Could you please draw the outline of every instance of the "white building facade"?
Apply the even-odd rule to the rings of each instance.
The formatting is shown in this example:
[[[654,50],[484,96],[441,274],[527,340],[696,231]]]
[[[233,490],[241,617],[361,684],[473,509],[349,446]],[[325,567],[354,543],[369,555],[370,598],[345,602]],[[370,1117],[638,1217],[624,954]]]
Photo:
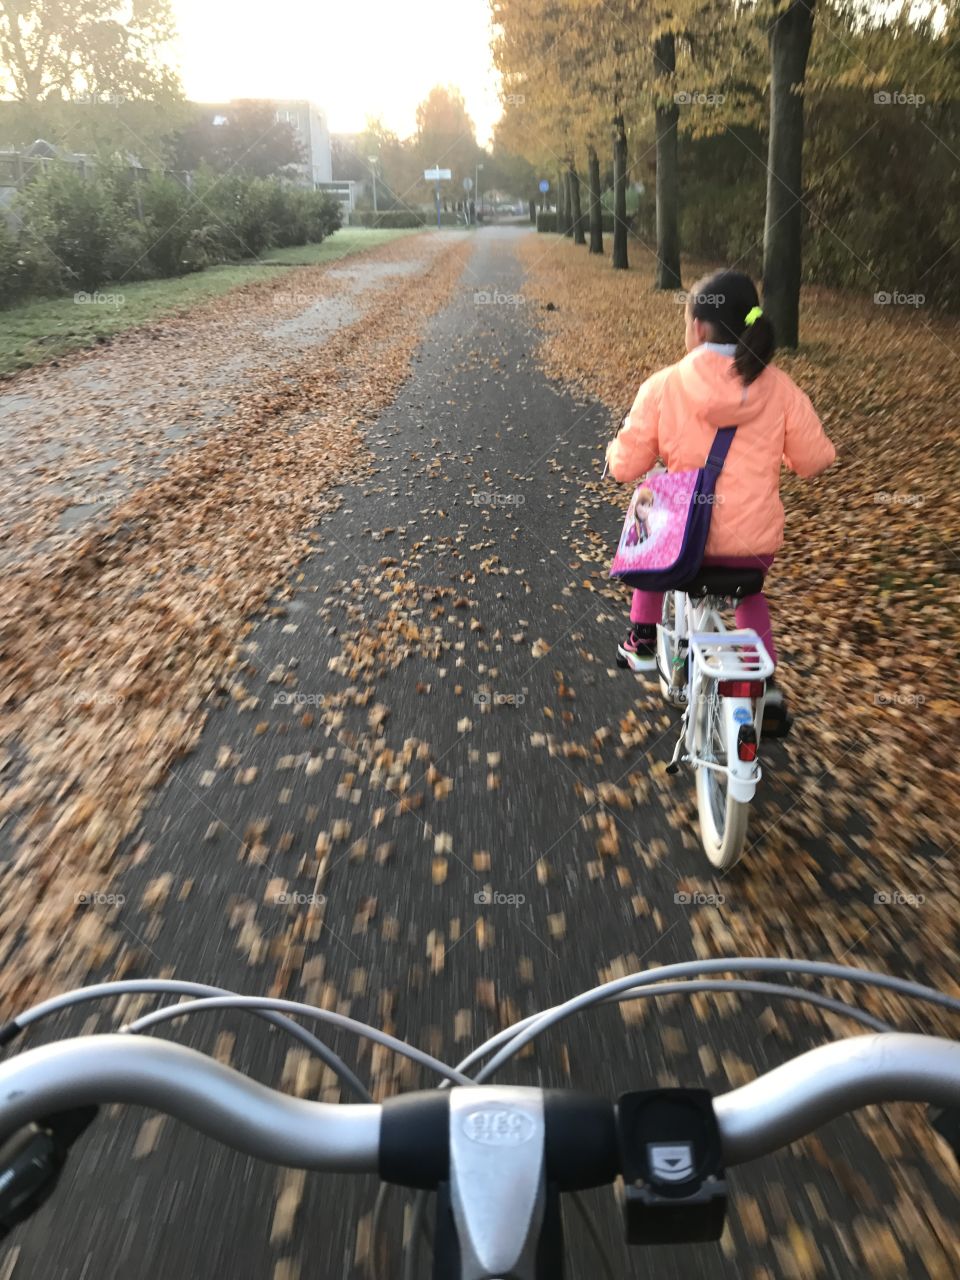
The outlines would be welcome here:
[[[332,156],[330,134],[326,114],[317,105],[306,100],[278,100],[270,102],[278,121],[289,123],[293,128],[306,156],[305,162],[300,168],[306,185],[315,186],[332,182]]]

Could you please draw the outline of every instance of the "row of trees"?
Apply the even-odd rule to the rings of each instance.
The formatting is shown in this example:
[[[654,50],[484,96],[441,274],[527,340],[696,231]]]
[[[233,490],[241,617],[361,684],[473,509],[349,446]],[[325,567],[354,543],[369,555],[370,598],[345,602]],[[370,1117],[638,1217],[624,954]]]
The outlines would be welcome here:
[[[423,205],[433,200],[433,186],[423,178],[424,170],[437,166],[451,170],[452,178],[444,192],[454,200],[467,198],[462,181],[478,182],[481,190],[500,190],[528,200],[536,189],[535,169],[527,159],[504,148],[485,149],[478,143],[474,124],[459,90],[448,86],[435,86],[417,109],[417,127],[412,137],[403,140],[376,118],[368,121],[366,130],[357,136],[333,138],[334,178],[372,183],[372,171],[376,172],[379,208],[394,209]]]
[[[92,156],[81,172],[68,158],[46,162],[6,161],[20,189],[0,220],[0,296],[6,304],[27,297],[185,273],[218,263],[259,256],[269,248],[320,242],[340,225],[340,207],[331,197],[287,182],[305,158],[292,125],[277,120],[268,103],[234,103],[221,119],[183,99],[182,87],[165,59],[173,28],[169,0],[140,0],[119,10],[115,0],[0,0],[0,115],[4,141],[27,144],[40,137],[62,151]]]
[[[810,187],[837,186],[833,166],[848,173],[847,153],[858,150],[865,136],[888,124],[913,128],[914,150],[889,149],[888,166],[914,169],[930,148],[926,128],[949,153],[956,128],[960,55],[955,47],[958,5],[861,6],[857,0],[818,0],[802,0],[766,0],[734,5],[712,0],[491,0],[497,31],[495,59],[502,76],[505,113],[497,135],[500,144],[523,155],[540,167],[562,172],[561,212],[583,242],[581,204],[586,203],[593,250],[597,248],[601,174],[611,168],[616,220],[612,265],[628,266],[626,200],[628,184],[653,169],[657,288],[674,289],[681,284],[681,209],[718,196],[697,171],[682,182],[684,153],[710,155],[708,141],[720,134],[735,139],[752,167],[764,175],[763,276],[765,305],[785,346],[797,345],[803,234],[816,217]],[[804,183],[805,112],[839,100],[847,107],[832,119],[841,141],[824,170]],[[852,185],[847,197],[862,214],[863,239],[848,251],[869,260],[875,248],[875,214]],[[740,188],[745,222],[754,220],[745,200],[757,187]],[[926,255],[933,264],[942,248],[935,235]],[[953,215],[943,200],[943,216]]]
[[[305,157],[292,124],[276,120],[269,104],[256,101],[233,103],[224,118],[214,119],[210,112],[184,100],[182,86],[166,59],[173,30],[170,0],[140,0],[119,8],[115,0],[0,0],[0,119],[4,143],[28,144],[39,138],[69,146],[70,151],[101,155],[122,154],[147,167],[191,171],[205,167],[223,173],[238,170],[259,178],[290,176]]]

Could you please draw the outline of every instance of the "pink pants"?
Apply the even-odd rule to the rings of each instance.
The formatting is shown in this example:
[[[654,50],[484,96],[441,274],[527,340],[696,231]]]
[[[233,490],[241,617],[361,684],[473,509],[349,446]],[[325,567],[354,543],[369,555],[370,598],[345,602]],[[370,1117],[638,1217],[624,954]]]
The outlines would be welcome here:
[[[751,629],[757,632],[775,664],[778,660],[772,634],[768,604],[763,592],[740,599],[736,606],[736,624],[743,629]],[[664,592],[634,590],[630,614],[631,622],[641,624],[655,624],[661,622]],[[725,567],[743,569],[761,569],[766,575],[773,562],[773,555],[748,557],[704,557],[704,567]]]

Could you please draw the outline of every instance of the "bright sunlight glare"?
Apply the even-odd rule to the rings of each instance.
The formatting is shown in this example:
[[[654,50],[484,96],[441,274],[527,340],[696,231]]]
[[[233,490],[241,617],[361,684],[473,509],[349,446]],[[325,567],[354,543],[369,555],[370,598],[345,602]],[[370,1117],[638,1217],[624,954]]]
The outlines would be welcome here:
[[[402,138],[414,132],[416,108],[435,84],[448,84],[461,89],[481,142],[487,142],[500,110],[490,51],[490,0],[407,0],[364,0],[359,4],[279,0],[173,0],[179,36],[174,50],[188,98],[200,101],[224,101],[240,97],[308,98],[326,111],[333,132],[359,132],[368,116],[378,117]]]

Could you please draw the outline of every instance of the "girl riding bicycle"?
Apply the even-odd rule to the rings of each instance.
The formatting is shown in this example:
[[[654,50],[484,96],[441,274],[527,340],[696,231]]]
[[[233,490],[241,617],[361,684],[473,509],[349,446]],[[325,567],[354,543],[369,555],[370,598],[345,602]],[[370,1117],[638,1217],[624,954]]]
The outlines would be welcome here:
[[[724,270],[700,280],[689,294],[685,311],[686,357],[649,377],[641,386],[628,417],[607,450],[608,471],[619,482],[635,482],[661,458],[669,471],[693,470],[704,464],[718,426],[738,427],[717,484],[704,565],[768,571],[783,541],[784,513],[779,494],[781,461],[803,478],[813,478],[831,465],[837,454],[808,398],[785,372],[770,364],[776,343],[772,325],[763,313],[753,281],[740,271]],[[635,671],[656,669],[656,625],[662,616],[663,592],[633,591],[631,629],[617,651]],[[737,626],[757,631],[774,662],[776,657],[767,602],[762,592],[739,600],[736,611]],[[769,687],[765,711],[786,722],[786,711],[780,689]]]

